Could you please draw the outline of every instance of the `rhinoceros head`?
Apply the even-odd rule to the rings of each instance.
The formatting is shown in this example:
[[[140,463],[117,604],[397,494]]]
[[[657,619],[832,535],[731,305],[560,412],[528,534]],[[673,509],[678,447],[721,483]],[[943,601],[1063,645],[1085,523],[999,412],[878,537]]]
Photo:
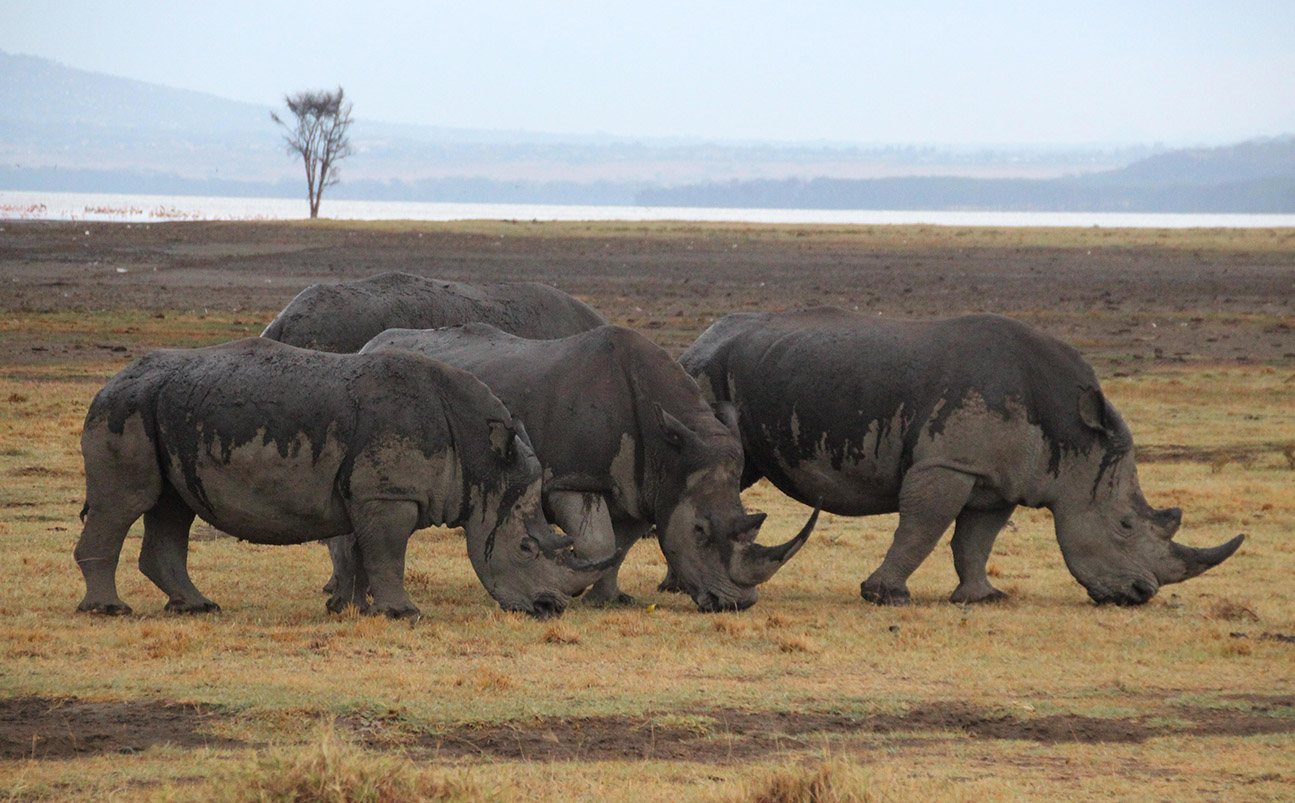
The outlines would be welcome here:
[[[473,513],[464,525],[471,562],[481,582],[504,610],[520,611],[541,619],[560,615],[574,595],[596,582],[607,569],[619,562],[620,552],[597,563],[575,557],[572,539],[556,535],[544,517],[540,501],[542,470],[519,419],[511,422],[489,421],[491,453],[497,472],[498,481],[474,485],[471,490]]]
[[[1230,557],[1245,538],[1240,535],[1221,545],[1203,550],[1173,542],[1183,516],[1180,508],[1156,509],[1148,504],[1140,488],[1134,457],[1131,433],[1117,411],[1094,389],[1080,395],[1080,419],[1095,436],[1094,446],[1065,461],[1059,476],[1063,488],[1053,509],[1059,542],[1068,568],[1095,602],[1135,605],[1147,602],[1162,585],[1192,578]]]
[[[655,506],[658,540],[677,588],[689,594],[702,611],[739,610],[752,606],[758,597],[757,586],[768,579],[800,549],[814,527],[818,511],[796,537],[777,547],[765,547],[754,542],[766,514],[745,512],[740,497],[742,458],[740,442],[721,425],[716,433],[703,437],[657,406],[657,420],[667,448],[658,479]]]

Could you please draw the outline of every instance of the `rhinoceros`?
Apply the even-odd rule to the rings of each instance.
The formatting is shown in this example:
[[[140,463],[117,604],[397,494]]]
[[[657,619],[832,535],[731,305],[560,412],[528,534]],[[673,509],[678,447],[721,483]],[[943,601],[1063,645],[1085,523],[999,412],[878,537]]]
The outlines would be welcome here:
[[[1093,370],[1073,348],[1020,322],[996,315],[976,315],[941,321],[894,321],[828,307],[781,313],[736,313],[716,321],[680,358],[710,399],[735,406],[745,454],[744,486],[763,476],[789,496],[845,516],[899,512],[899,525],[881,566],[860,586],[863,598],[879,604],[904,604],[910,598],[906,580],[931,551],[950,524],[955,524],[951,547],[959,582],[950,599],[960,603],[991,601],[1005,596],[986,577],[986,563],[996,538],[1018,505],[1050,508],[1065,564],[1096,603],[1145,604],[1162,585],[1190,579],[1231,556],[1245,536],[1205,550],[1172,541],[1181,521],[1181,509],[1153,510],[1140,490],[1130,430],[1103,393]]]
[[[141,571],[170,597],[165,609],[188,613],[220,610],[189,579],[187,563],[189,529],[195,515],[242,540],[264,544],[292,544],[355,532],[365,587],[375,598],[370,612],[405,618],[419,615],[403,587],[406,542],[414,529],[441,524],[465,528],[470,561],[484,586],[503,608],[543,617],[560,614],[572,595],[597,580],[612,561],[597,566],[575,556],[569,541],[550,530],[540,507],[541,467],[516,420],[486,386],[467,373],[416,354],[397,352],[363,355],[325,354],[256,338],[193,350],[160,350],[140,358],[111,379],[91,402],[81,438],[86,474],[84,529],[74,553],[87,585],[79,610],[121,615],[131,611],[116,593],[116,569],[126,532],[142,514],[145,526],[139,561]],[[327,605],[333,611],[366,595],[337,592]]]
[[[433,330],[389,330],[365,345],[362,355],[410,349],[468,370],[485,382],[519,419],[524,420],[545,473],[543,499],[553,521],[576,539],[576,553],[588,560],[603,560],[620,550],[616,565],[587,594],[594,604],[633,604],[633,599],[618,588],[617,573],[624,551],[656,525],[659,544],[669,564],[674,589],[687,592],[702,611],[747,608],[757,600],[757,585],[770,578],[806,542],[817,513],[794,539],[772,548],[754,542],[765,515],[745,513],[738,491],[743,456],[735,433],[716,417],[695,383],[665,351],[629,328],[606,326],[558,340],[532,340],[515,337],[483,323]]]
[[[298,294],[262,332],[263,337],[310,349],[333,352],[356,352],[375,336],[388,328],[433,328],[480,321],[522,337],[543,339],[563,337],[603,325],[607,322],[594,308],[551,286],[533,282],[477,285],[428,278],[392,271],[352,282],[311,285]]]

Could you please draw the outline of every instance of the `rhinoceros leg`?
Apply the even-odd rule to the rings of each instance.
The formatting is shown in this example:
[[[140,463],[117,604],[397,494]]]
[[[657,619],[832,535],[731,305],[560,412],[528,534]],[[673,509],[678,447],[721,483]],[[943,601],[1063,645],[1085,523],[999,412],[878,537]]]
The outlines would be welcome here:
[[[892,543],[881,565],[860,587],[863,599],[879,604],[898,605],[908,604],[910,597],[906,584],[908,578],[931,552],[943,533],[954,521],[968,500],[974,485],[974,476],[943,466],[923,466],[919,464],[911,468],[903,479],[899,496],[899,523]]]
[[[326,539],[333,566],[333,574],[325,588],[331,595],[325,606],[332,612],[340,613],[349,605],[353,605],[362,613],[367,612],[369,607],[368,597],[369,591],[368,575],[364,568],[359,551],[358,540],[353,533]]]
[[[127,419],[122,434],[111,433],[105,420],[88,426],[81,439],[86,468],[86,503],[83,532],[74,550],[74,556],[86,582],[86,595],[77,610],[114,615],[130,614],[131,610],[118,596],[115,577],[122,546],[132,524],[154,506],[162,489],[162,481],[154,443],[148,436],[139,417]]]
[[[991,602],[1006,599],[1007,595],[989,583],[986,573],[986,565],[996,538],[1015,510],[1015,505],[1001,509],[985,511],[966,509],[958,515],[951,543],[955,567],[960,581],[949,600],[955,603],[968,603]]]
[[[217,612],[221,607],[200,592],[191,581],[187,568],[187,559],[190,527],[194,518],[194,513],[171,488],[166,488],[153,508],[144,515],[145,531],[139,558],[139,569],[170,598],[165,607],[167,611],[190,613]]]
[[[132,609],[119,598],[115,580],[116,572],[123,543],[131,526],[142,512],[114,510],[104,511],[92,508],[87,511],[84,528],[73,554],[86,582],[86,594],[76,610],[111,615],[129,615]]]
[[[650,523],[630,519],[614,522],[615,547],[620,550],[620,560],[586,593],[586,598],[590,604],[606,606],[633,606],[639,604],[634,597],[620,590],[618,584],[618,572],[630,547],[645,537],[651,529]]]
[[[685,589],[678,579],[672,567],[668,565],[665,577],[658,585],[657,590],[661,592],[674,593],[684,593]]]
[[[407,595],[404,588],[405,559],[408,540],[418,522],[418,505],[412,501],[372,500],[360,504],[351,512],[360,559],[359,565],[367,576],[367,585],[373,596],[373,605],[367,612],[384,614],[393,618],[419,618],[420,612]],[[364,577],[357,571],[355,585],[358,590]]]
[[[612,555],[619,546],[626,550],[638,538],[627,525],[614,525],[605,500],[601,494],[570,491],[555,491],[546,495],[546,504],[553,520],[575,543],[574,547],[577,557],[587,560],[600,561]],[[618,586],[619,561],[583,595],[588,604],[600,606],[637,604],[633,597],[621,591]]]
[[[322,588],[323,593],[332,595],[336,591],[339,581],[338,566],[339,568],[339,559],[345,560],[341,556],[353,546],[344,540],[350,537],[353,542],[353,536],[338,536],[323,540],[328,549],[333,567],[333,571],[329,579]]]

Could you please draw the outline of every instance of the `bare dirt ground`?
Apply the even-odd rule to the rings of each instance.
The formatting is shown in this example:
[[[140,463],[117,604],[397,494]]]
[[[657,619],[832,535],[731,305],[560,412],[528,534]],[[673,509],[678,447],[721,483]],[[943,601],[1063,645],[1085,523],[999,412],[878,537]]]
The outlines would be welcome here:
[[[1194,359],[1295,365],[1295,235],[1285,231],[1243,238],[1237,248],[1204,250],[1179,233],[1128,240],[1078,229],[1072,247],[1042,247],[1002,230],[889,227],[835,229],[704,224],[493,224],[472,229],[452,224],[406,224],[387,230],[375,224],[324,225],[229,223],[121,224],[6,221],[0,234],[0,311],[212,311],[245,313],[255,332],[307,284],[345,280],[393,270],[477,283],[531,280],[549,283],[591,302],[612,322],[641,329],[676,354],[721,314],[746,309],[772,310],[829,304],[900,317],[934,317],[989,310],[1021,317],[1070,342],[1102,367],[1137,371],[1145,361]],[[0,354],[3,363],[93,357],[116,343],[68,344],[67,349]]]

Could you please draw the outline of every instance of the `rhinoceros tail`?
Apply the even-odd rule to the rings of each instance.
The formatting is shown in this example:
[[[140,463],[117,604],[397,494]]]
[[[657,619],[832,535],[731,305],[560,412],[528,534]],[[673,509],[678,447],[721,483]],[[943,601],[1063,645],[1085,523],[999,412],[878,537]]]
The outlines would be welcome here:
[[[82,523],[84,523],[86,519],[88,512],[88,501],[83,504],[83,508],[81,510],[79,514],[79,518]]]

